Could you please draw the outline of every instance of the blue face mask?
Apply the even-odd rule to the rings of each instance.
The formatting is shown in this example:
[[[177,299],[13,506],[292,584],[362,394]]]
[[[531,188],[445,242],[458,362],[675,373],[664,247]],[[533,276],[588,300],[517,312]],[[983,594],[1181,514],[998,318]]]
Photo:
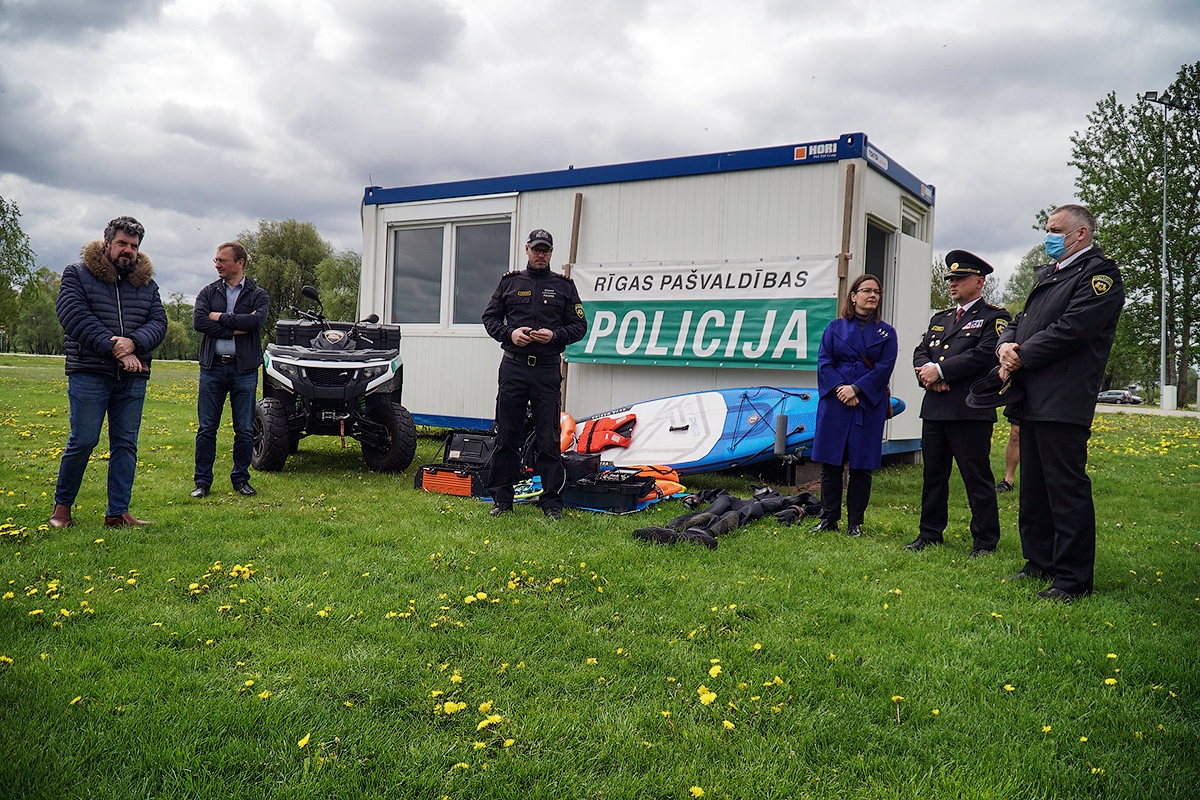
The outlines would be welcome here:
[[[1065,234],[1048,232],[1045,236],[1044,243],[1044,249],[1048,257],[1056,261],[1062,258],[1066,254],[1065,239]]]

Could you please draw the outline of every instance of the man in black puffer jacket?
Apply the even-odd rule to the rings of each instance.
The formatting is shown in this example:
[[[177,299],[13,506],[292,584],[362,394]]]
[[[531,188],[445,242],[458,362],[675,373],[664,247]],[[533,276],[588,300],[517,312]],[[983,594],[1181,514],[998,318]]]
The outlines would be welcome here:
[[[104,525],[111,527],[147,524],[128,513],[137,460],[137,442],[151,361],[150,352],[162,342],[168,325],[149,257],[139,251],[145,228],[130,216],[113,219],[105,229],[103,241],[93,241],[83,248],[81,262],[65,267],[55,308],[63,329],[70,408],[70,433],[61,462],[50,525],[63,528],[72,525],[71,511],[92,451],[98,442],[106,413],[109,427],[108,497]]]

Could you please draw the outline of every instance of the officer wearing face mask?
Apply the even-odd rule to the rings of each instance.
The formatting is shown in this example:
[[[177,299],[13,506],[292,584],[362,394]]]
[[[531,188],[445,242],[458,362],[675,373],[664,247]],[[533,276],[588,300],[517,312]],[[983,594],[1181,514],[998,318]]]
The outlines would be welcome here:
[[[1024,309],[1000,336],[997,350],[1003,379],[1011,375],[1023,382],[1024,398],[1009,409],[1012,417],[1020,419],[1021,476],[1019,523],[1025,566],[1013,579],[1051,581],[1051,585],[1039,597],[1068,603],[1092,592],[1097,530],[1090,480],[1086,472],[1087,448],[1096,400],[1125,298],[1119,267],[1093,245],[1094,217],[1083,205],[1063,205],[1048,216],[1045,249],[1054,262],[1035,269],[1036,281]]]

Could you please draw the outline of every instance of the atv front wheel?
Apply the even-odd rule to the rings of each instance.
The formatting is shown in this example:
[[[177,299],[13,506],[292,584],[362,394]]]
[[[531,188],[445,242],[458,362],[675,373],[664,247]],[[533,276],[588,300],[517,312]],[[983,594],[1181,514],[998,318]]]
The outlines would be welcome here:
[[[280,471],[286,462],[290,447],[290,440],[287,415],[281,402],[276,398],[265,398],[258,401],[252,423],[253,439],[253,448],[251,464],[257,471]]]
[[[416,432],[415,425],[409,412],[400,404],[388,401],[380,403],[367,412],[367,419],[384,429],[384,434],[376,447],[363,441],[362,452],[365,463],[373,472],[401,472],[410,465],[415,455],[416,447]]]

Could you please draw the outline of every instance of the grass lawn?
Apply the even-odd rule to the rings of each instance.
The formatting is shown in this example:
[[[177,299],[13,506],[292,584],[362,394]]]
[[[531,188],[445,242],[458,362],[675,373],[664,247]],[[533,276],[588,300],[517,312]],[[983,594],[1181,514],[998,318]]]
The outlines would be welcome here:
[[[281,474],[255,474],[253,499],[227,492],[231,431],[221,431],[213,495],[190,499],[197,368],[186,364],[155,363],[141,434],[139,468],[131,511],[154,522],[141,530],[104,530],[105,438],[95,453],[69,530],[44,529],[69,422],[61,359],[0,358],[0,602],[0,796],[7,798],[520,798],[1195,798],[1200,791],[1200,419],[1098,414],[1091,445],[1099,529],[1097,593],[1068,607],[1036,600],[1037,587],[1003,581],[1021,567],[1015,494],[1001,496],[1002,540],[997,554],[970,562],[965,494],[952,483],[950,544],[914,555],[900,549],[917,534],[920,468],[896,465],[877,472],[863,540],[760,522],[728,535],[717,549],[644,545],[629,532],[682,513],[677,502],[625,518],[572,511],[555,525],[531,507],[494,521],[481,503],[415,491],[411,472],[386,477],[367,471],[355,442],[308,438]],[[746,488],[745,478],[695,476],[688,486]],[[439,441],[421,438],[416,464],[434,460]],[[999,468],[1008,427],[999,424],[992,453]]]

